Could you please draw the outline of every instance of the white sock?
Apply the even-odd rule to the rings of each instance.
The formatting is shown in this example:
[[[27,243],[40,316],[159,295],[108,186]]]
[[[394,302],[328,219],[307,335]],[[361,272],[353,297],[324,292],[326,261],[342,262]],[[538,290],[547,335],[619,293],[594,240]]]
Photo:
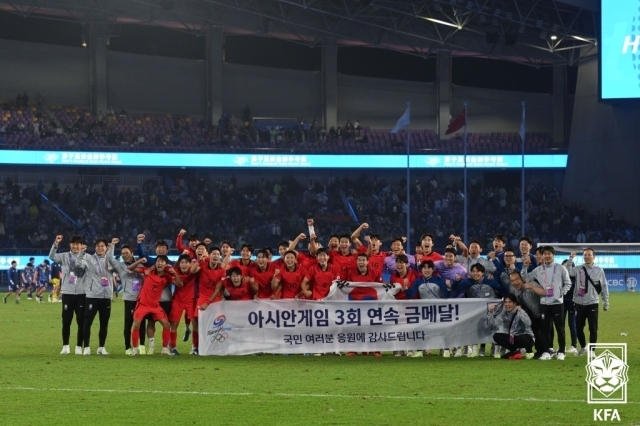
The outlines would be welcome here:
[[[153,338],[148,338],[149,344],[149,345],[154,346],[155,346],[155,339]]]

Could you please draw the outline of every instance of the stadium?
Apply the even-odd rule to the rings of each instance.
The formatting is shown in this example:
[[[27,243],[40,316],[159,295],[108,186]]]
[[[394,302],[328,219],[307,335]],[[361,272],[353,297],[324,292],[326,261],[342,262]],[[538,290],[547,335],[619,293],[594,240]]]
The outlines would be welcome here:
[[[5,425],[154,423],[159,424],[500,424],[584,425],[605,422],[640,425],[639,338],[636,333],[640,271],[640,184],[635,171],[640,152],[637,124],[640,113],[640,0],[102,0],[0,0],[0,284],[3,331],[0,417]]]

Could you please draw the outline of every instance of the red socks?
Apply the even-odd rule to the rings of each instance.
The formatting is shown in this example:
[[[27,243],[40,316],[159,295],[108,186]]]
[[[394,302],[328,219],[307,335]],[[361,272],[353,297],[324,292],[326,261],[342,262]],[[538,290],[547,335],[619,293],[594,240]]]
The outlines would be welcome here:
[[[134,348],[139,346],[140,330],[138,329],[132,329],[132,345]]]
[[[192,343],[195,348],[198,348],[199,346],[199,338],[198,333],[197,331],[193,331],[192,334]]]
[[[163,329],[162,336],[163,344],[163,348],[165,348],[169,346],[170,338],[170,329],[166,328],[167,329]]]
[[[176,348],[177,346],[177,331],[175,332],[170,332],[170,343],[172,348]]]

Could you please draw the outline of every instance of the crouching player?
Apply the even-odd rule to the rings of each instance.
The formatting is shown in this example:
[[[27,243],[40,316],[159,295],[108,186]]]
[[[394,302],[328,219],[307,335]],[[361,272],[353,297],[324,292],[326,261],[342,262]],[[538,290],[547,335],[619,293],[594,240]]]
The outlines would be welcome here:
[[[226,277],[223,282],[224,290],[224,295],[227,296],[228,300],[237,301],[245,301],[252,300],[253,296],[249,279],[243,278],[241,267],[234,266],[227,270]]]
[[[509,352],[501,356],[502,358],[515,359],[521,359],[526,355],[532,353],[532,348],[534,344],[534,335],[531,328],[531,320],[524,310],[518,305],[517,297],[512,294],[508,294],[504,299],[504,308],[495,314],[495,305],[489,308],[488,318],[491,325],[499,327],[499,331],[493,335],[493,340],[498,345],[508,349]],[[525,355],[518,350],[524,349]]]
[[[160,298],[165,287],[173,283],[178,287],[182,287],[182,281],[174,269],[168,266],[168,259],[166,255],[157,255],[155,266],[147,268],[139,266],[148,260],[145,258],[140,259],[129,266],[129,270],[144,273],[145,277],[136,308],[133,315],[134,320],[132,334],[132,355],[139,355],[140,325],[146,315],[151,315],[154,321],[159,321],[163,327],[163,348],[161,354],[165,355],[169,355],[170,325],[166,314],[160,305]]]

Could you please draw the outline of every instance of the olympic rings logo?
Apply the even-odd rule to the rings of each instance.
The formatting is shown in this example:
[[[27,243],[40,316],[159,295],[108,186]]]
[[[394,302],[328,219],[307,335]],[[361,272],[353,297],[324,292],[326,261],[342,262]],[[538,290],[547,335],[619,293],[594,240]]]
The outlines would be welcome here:
[[[213,336],[212,338],[212,342],[213,344],[222,343],[229,337],[227,333],[225,332],[221,333],[219,333]]]

